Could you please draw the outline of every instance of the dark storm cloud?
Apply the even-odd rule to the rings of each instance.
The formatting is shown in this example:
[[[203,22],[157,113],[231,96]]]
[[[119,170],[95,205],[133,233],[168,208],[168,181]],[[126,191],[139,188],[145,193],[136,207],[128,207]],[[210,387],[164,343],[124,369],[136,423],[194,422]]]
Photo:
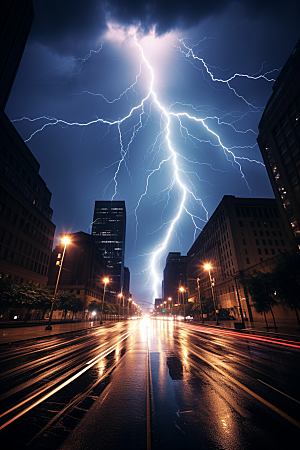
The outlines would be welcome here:
[[[173,29],[187,29],[196,25],[203,20],[213,16],[219,16],[231,5],[242,6],[248,14],[254,17],[264,14],[276,16],[284,15],[281,0],[197,0],[117,0],[87,0],[75,2],[71,0],[36,0],[34,3],[35,19],[31,34],[30,39],[41,43],[53,51],[62,55],[75,55],[93,47],[94,43],[107,30],[107,21],[113,21],[125,26],[136,25],[146,33],[155,26],[157,34],[163,34]],[[285,5],[285,10],[293,10],[297,16],[300,9],[298,0],[286,0]]]
[[[93,47],[96,39],[102,34],[106,27],[105,15],[102,8],[103,3],[96,0],[72,1],[74,0],[36,0],[34,3],[35,19],[30,34],[29,42],[36,41],[44,45],[49,48],[54,52],[63,55],[74,55],[85,52],[89,48]]]

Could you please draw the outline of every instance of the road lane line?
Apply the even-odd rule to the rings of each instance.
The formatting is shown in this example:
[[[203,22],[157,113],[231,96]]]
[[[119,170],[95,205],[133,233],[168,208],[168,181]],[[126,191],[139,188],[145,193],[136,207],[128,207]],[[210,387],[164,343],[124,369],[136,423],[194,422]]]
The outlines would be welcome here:
[[[235,379],[219,368],[214,364],[210,362],[205,358],[204,358],[197,353],[193,351],[192,351],[198,358],[202,359],[205,363],[209,365],[217,371],[222,375],[229,379],[231,382],[238,386],[253,397],[255,398],[266,406],[300,429],[300,422],[294,419],[283,411],[278,408],[251,390]]]
[[[151,369],[150,356],[149,347],[147,350],[147,450],[151,450],[151,404],[150,393],[151,373]]]
[[[285,396],[294,401],[300,404],[300,401],[299,401],[279,390],[265,382],[259,379],[256,380],[264,384],[274,390]]]

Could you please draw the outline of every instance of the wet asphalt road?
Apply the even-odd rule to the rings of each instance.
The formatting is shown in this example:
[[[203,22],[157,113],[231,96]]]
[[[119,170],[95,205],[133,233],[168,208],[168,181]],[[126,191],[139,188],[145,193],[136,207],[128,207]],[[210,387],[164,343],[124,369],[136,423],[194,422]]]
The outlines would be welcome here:
[[[20,348],[5,354],[8,377],[0,381],[7,395],[0,397],[1,412],[6,411],[9,405],[17,404],[31,392],[48,387],[47,393],[73,377],[72,381],[1,431],[0,437],[8,448],[80,450],[113,449],[211,449],[246,450],[299,449],[300,425],[300,344],[252,336],[170,321],[144,319],[111,325],[75,337],[69,342],[70,337],[42,340],[40,347],[35,347],[36,355],[24,356],[27,350]],[[50,356],[53,366],[44,378]],[[17,387],[23,383],[26,393],[25,397]],[[38,439],[30,440],[34,433],[40,433]],[[24,436],[28,432],[27,442]]]

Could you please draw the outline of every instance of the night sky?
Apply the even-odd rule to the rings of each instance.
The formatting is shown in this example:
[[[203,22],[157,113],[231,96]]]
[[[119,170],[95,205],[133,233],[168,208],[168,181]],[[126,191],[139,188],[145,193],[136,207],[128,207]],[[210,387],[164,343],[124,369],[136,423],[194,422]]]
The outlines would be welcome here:
[[[40,173],[52,193],[53,221],[56,225],[56,243],[61,232],[90,232],[95,200],[125,200],[127,211],[126,265],[130,268],[132,298],[142,306],[150,306],[156,296],[161,296],[162,272],[168,252],[178,251],[185,255],[224,195],[244,197],[274,197],[256,142],[259,120],[272,91],[272,85],[300,36],[300,2],[296,0],[205,1],[102,1],[40,0],[34,2],[35,18],[6,110],[7,114],[41,165]]]

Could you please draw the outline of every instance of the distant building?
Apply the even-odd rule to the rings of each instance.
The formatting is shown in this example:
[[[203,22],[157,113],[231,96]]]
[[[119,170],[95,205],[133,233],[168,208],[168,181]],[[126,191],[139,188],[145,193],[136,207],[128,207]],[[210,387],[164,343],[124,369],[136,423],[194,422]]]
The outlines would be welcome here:
[[[209,263],[211,267],[211,274],[215,293],[217,309],[229,309],[234,317],[238,318],[237,288],[239,291],[239,295],[243,299],[242,306],[245,316],[252,321],[253,309],[246,298],[239,281],[245,273],[249,273],[254,270],[259,270],[263,266],[265,271],[267,264],[273,264],[277,254],[291,250],[290,242],[293,238],[291,230],[284,227],[275,199],[239,198],[232,196],[224,196],[222,200],[193,245],[188,253],[188,266],[187,270],[188,282],[189,301],[199,302],[198,277],[201,298],[208,298],[212,297],[211,285],[208,271],[204,269],[204,265]]]
[[[95,205],[92,229],[92,233],[96,245],[100,251],[107,265],[107,274],[110,278],[110,282],[108,288],[111,291],[117,293],[123,289],[124,281],[125,238],[126,234],[126,210],[124,201],[96,201]]]
[[[162,304],[163,300],[162,298],[157,298],[155,299],[155,303],[154,307],[155,305],[155,310]]]
[[[124,267],[124,277],[123,290],[123,294],[126,296],[130,296],[130,271],[128,267]]]
[[[180,252],[170,252],[167,257],[165,267],[163,273],[163,300],[167,301],[169,297],[176,304],[180,294],[179,288],[182,287],[187,288],[187,256],[182,256]]]
[[[1,4],[0,29],[0,171],[0,277],[9,277],[21,282],[31,281],[41,285],[47,284],[49,262],[53,244],[55,226],[52,222],[52,209],[50,208],[51,194],[44,181],[39,174],[39,164],[5,114],[4,110],[19,64],[27,39],[34,15],[32,1],[8,1]]]
[[[299,245],[300,243],[300,80],[300,39],[287,61],[273,86],[273,92],[267,104],[259,124],[259,135],[257,139],[271,183],[278,205],[279,209],[284,221],[291,227]]]
[[[103,279],[106,274],[106,267],[100,251],[96,246],[92,236],[83,232],[78,232],[67,235],[71,242],[67,245],[58,287],[58,293],[66,291],[73,293],[82,300],[85,310],[91,301],[102,301],[104,288]],[[56,263],[63,251],[64,244],[60,243],[52,252],[49,273],[48,287],[54,290],[57,278],[58,270]]]

